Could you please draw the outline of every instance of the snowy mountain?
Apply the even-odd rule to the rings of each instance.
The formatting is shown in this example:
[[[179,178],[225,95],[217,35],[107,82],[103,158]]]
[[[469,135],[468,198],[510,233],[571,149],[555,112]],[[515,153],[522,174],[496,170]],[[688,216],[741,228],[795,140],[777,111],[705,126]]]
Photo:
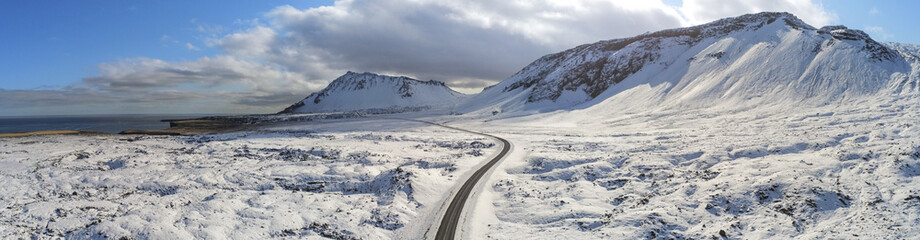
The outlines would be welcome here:
[[[682,106],[711,106],[724,104],[754,106],[765,104],[825,104],[841,100],[884,93],[897,94],[918,91],[920,46],[877,42],[861,31],[840,26],[812,27],[789,13],[758,13],[723,19],[699,26],[666,30],[621,39],[609,40],[580,46],[540,58],[509,78],[486,89],[461,107],[461,111],[543,112],[561,109],[582,109],[602,104],[605,109],[643,109]]]
[[[437,81],[423,82],[408,78],[349,72],[331,83],[328,87],[285,109],[282,113],[305,113],[364,110],[413,111],[433,108],[463,112],[517,112],[517,115],[566,109],[573,110],[597,107],[606,111],[629,112],[680,107],[702,107],[723,106],[736,107],[822,105],[871,96],[881,96],[917,93],[920,88],[920,47],[914,45],[878,42],[862,31],[840,26],[812,27],[789,13],[767,12],[723,19],[697,26],[659,31],[628,38],[609,40],[583,45],[538,59],[507,79],[470,97],[454,91]]]
[[[396,112],[447,108],[451,108],[467,96],[463,94],[452,90],[442,82],[432,80],[428,81],[421,81],[406,77],[397,77],[381,75],[370,73],[356,73],[350,71],[331,82],[327,87],[286,108],[280,113],[306,113],[356,111],[391,111]]]

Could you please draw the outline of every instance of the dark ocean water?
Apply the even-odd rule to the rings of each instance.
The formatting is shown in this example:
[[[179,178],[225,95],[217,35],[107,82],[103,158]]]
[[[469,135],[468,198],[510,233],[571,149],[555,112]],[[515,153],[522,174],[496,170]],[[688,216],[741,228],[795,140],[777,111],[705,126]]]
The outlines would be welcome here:
[[[0,117],[0,133],[21,132],[52,130],[89,130],[108,133],[117,133],[127,129],[142,129],[146,130],[157,129],[164,129],[169,127],[169,123],[160,121],[164,119],[185,119],[203,117],[213,115],[89,115],[87,116],[32,116]]]

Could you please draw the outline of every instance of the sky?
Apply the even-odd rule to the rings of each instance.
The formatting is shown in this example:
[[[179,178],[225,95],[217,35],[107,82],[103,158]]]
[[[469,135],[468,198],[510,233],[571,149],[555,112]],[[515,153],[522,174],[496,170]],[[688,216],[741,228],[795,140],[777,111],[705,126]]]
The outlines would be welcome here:
[[[0,116],[44,115],[207,113],[239,114],[276,112],[318,90],[347,71],[372,72],[443,81],[460,92],[474,93],[509,76],[540,56],[596,41],[633,36],[645,32],[696,25],[723,18],[764,11],[784,11],[792,13],[813,26],[842,25],[866,31],[876,40],[920,44],[920,34],[914,25],[920,18],[914,11],[920,8],[919,1],[800,0],[688,0],[640,1],[602,0],[462,1],[430,0],[222,1],[212,0],[190,1],[118,1],[114,0],[56,1],[0,0],[0,89]]]

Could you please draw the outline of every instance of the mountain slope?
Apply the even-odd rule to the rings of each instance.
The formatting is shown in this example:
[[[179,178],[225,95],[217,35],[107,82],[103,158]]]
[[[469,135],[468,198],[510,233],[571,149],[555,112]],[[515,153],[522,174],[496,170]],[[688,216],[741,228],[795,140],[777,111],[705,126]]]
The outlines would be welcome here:
[[[604,108],[629,109],[646,109],[650,107],[703,106],[744,103],[748,105],[803,103],[824,104],[839,100],[875,94],[883,90],[899,93],[917,91],[918,47],[909,45],[884,44],[875,41],[863,32],[840,26],[813,28],[789,13],[759,13],[724,19],[698,26],[660,31],[629,38],[611,40],[588,44],[540,58],[502,82],[486,89],[460,108],[465,112],[481,110],[494,111],[544,112],[562,109],[585,108],[601,104]]]
[[[280,113],[308,113],[354,111],[409,111],[433,109],[449,109],[467,97],[463,94],[452,90],[442,82],[432,80],[428,81],[421,81],[406,77],[397,77],[381,75],[370,73],[356,73],[350,71],[331,82],[326,88],[313,94],[281,111]]]

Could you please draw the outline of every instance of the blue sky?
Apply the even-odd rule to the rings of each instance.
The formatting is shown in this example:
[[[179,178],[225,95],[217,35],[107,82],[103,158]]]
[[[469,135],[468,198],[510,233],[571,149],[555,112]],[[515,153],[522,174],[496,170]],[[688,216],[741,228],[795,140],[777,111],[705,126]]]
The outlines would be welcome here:
[[[207,47],[205,43],[206,39],[248,27],[250,21],[257,19],[275,7],[282,5],[290,5],[300,8],[308,8],[323,5],[331,5],[333,1],[223,1],[213,0],[179,1],[120,1],[104,0],[58,1],[30,1],[12,0],[0,2],[0,22],[4,23],[0,31],[0,45],[3,49],[4,57],[0,58],[0,64],[7,70],[0,72],[0,88],[15,89],[28,89],[44,87],[60,87],[96,74],[96,64],[116,61],[122,58],[142,56],[170,61],[194,60],[200,57],[218,54],[218,49]],[[200,50],[190,50],[187,44],[191,44]]]
[[[877,40],[898,42],[914,44],[920,44],[920,32],[916,31],[915,23],[920,19],[917,12],[920,7],[920,2],[916,1],[868,1],[846,0],[838,0],[834,1],[823,1],[824,6],[828,11],[835,12],[839,18],[836,24],[841,24],[853,28],[864,30]]]
[[[321,88],[329,81],[348,70],[371,71],[445,81],[451,86],[465,92],[472,92],[501,80],[539,56],[584,43],[699,23],[759,11],[790,11],[812,25],[837,24],[864,30],[877,40],[920,44],[920,35],[914,25],[920,19],[915,12],[920,6],[918,1],[792,0],[754,0],[734,2],[707,0],[682,1],[678,0],[632,2],[570,1],[581,6],[597,6],[576,10],[552,1],[537,1],[526,7],[491,1],[449,2],[445,1],[361,0],[346,1],[333,5],[333,1],[117,1],[113,0],[63,1],[0,1],[0,44],[3,54],[0,60],[0,97],[0,115],[19,115],[135,113],[270,113]],[[540,12],[569,13],[574,20],[562,21],[533,17]]]

